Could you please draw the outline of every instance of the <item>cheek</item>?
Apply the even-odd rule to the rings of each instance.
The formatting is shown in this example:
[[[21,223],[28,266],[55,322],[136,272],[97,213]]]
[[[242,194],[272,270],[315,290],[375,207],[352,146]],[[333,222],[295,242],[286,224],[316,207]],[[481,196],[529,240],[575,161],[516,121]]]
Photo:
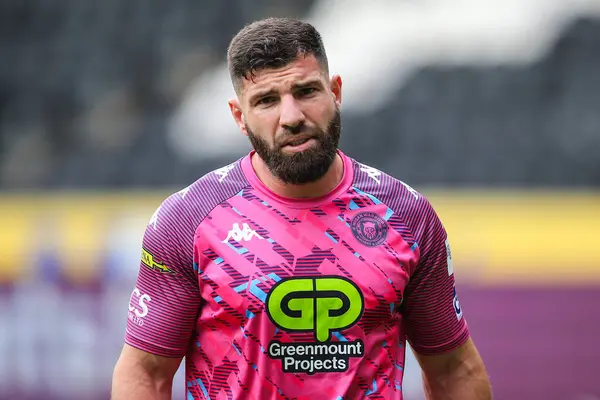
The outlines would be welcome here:
[[[321,104],[317,107],[314,115],[315,117],[314,122],[318,123],[319,127],[323,129],[326,128],[333,117],[335,113],[335,104],[328,102],[325,104]]]
[[[247,127],[249,127],[254,135],[261,138],[269,143],[272,143],[277,131],[278,124],[276,119],[271,116],[263,115],[258,116],[252,116],[247,119]]]

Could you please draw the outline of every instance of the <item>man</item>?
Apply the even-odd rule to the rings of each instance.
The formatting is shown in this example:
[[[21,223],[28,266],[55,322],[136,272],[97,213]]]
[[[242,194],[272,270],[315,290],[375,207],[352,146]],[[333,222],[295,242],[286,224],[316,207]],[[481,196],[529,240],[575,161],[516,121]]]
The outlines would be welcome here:
[[[255,150],[236,162],[205,175],[189,187],[169,197],[154,214],[144,234],[141,265],[136,286],[131,297],[125,345],[114,372],[113,399],[170,399],[173,376],[185,355],[188,399],[401,399],[405,339],[409,340],[422,367],[426,390],[431,399],[490,400],[490,387],[482,361],[472,341],[456,295],[449,245],[444,228],[427,200],[408,185],[346,156],[338,148],[342,81],[337,75],[330,78],[325,50],[319,34],[310,24],[290,19],[267,19],[248,25],[235,36],[228,50],[228,64],[237,98],[228,102],[234,119]]]

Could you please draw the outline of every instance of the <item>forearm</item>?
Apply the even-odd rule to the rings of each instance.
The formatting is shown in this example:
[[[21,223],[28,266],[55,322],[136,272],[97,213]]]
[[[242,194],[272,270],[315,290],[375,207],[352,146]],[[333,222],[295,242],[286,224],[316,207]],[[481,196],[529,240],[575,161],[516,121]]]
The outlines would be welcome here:
[[[490,383],[482,363],[471,367],[463,366],[455,369],[447,374],[430,378],[423,374],[424,386],[428,400],[491,400],[492,396]]]
[[[112,387],[111,400],[171,400],[172,388],[172,379],[159,379],[152,377],[149,372],[138,366],[128,366],[118,363],[113,374],[113,382]]]

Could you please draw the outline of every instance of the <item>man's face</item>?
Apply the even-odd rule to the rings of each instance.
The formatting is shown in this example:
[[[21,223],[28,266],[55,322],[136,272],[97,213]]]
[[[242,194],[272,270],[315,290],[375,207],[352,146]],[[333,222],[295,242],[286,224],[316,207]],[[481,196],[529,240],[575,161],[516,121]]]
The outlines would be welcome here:
[[[230,104],[235,119],[273,175],[288,184],[302,184],[316,181],[326,173],[336,157],[341,128],[340,102],[341,98],[341,81],[338,76],[330,80],[316,59],[312,56],[299,58],[282,68],[262,70],[255,74],[253,81],[244,79],[239,103]],[[236,114],[235,105],[239,107]]]

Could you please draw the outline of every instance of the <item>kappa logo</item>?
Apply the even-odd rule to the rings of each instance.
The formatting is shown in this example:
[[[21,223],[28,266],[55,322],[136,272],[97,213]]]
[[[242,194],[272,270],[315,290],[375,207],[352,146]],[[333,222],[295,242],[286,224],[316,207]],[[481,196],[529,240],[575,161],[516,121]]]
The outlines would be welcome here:
[[[255,237],[261,240],[265,239],[254,230],[250,228],[250,227],[247,223],[243,223],[241,229],[238,223],[234,223],[232,229],[228,233],[227,237],[221,243],[227,243],[231,239],[239,242],[242,241],[249,241]]]
[[[181,197],[185,199],[185,197],[191,189],[191,185],[179,191],[178,194],[182,196]]]
[[[234,163],[215,170],[214,173],[219,176],[219,182],[222,183],[224,179],[228,176],[229,172],[235,168],[235,163]]]
[[[371,178],[372,178],[379,186],[380,182],[381,171],[378,170],[372,167],[362,164],[361,165],[360,170],[364,172]]]
[[[155,211],[151,217],[148,223],[148,226],[153,226],[154,230],[158,229],[157,228],[157,226],[159,214],[160,211],[162,206],[159,206]]]
[[[400,182],[417,200],[419,197],[419,193],[413,188],[409,185],[404,182],[400,181]]]

